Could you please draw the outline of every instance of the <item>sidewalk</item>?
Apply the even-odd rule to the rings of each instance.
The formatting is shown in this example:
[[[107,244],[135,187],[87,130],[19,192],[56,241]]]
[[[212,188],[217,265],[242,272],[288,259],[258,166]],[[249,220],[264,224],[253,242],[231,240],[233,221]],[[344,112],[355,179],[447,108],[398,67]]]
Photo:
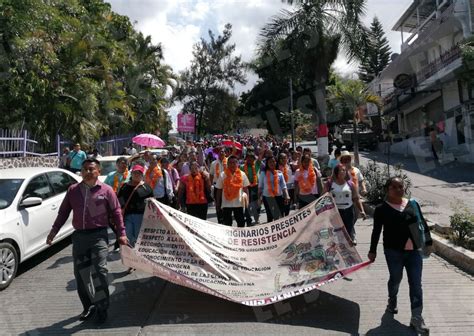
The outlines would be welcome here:
[[[399,297],[399,314],[393,316],[384,314],[387,293],[386,284],[388,273],[380,241],[377,261],[369,267],[355,273],[348,279],[343,279],[306,294],[278,304],[256,309],[232,303],[182,287],[177,286],[140,272],[128,274],[118,258],[118,254],[110,254],[109,266],[111,281],[111,305],[108,322],[99,329],[92,322],[78,323],[77,316],[81,311],[72,270],[71,245],[55,248],[55,254],[31,265],[29,270],[20,275],[7,290],[0,292],[0,335],[47,335],[52,334],[107,335],[339,335],[415,335],[408,326],[410,315],[407,279],[402,280]],[[471,335],[474,328],[474,279],[438,257],[434,256],[425,261],[423,279],[426,324],[431,328],[431,335]],[[368,252],[372,223],[371,219],[356,224],[358,244],[357,249],[365,261]]]
[[[474,164],[463,163],[456,161],[447,162],[442,165],[436,164],[431,159],[407,157],[396,154],[391,154],[390,161],[391,166],[401,163],[403,164],[403,168],[411,179],[413,184],[411,189],[413,197],[417,198],[420,202],[426,218],[431,221],[439,224],[443,226],[449,226],[449,216],[453,214],[450,204],[452,202],[456,202],[456,198],[463,200],[474,212]],[[374,160],[386,166],[387,160],[387,155],[381,152],[361,152],[361,164],[364,165],[370,160]]]

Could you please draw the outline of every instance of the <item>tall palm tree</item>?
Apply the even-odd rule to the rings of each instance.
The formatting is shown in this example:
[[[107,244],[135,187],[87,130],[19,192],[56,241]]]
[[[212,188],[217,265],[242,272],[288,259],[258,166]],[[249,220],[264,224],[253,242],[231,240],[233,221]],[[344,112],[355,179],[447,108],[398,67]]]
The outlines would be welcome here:
[[[363,109],[368,102],[377,105],[378,109],[381,109],[382,105],[380,97],[375,94],[368,89],[367,85],[360,80],[346,80],[333,88],[331,94],[331,98],[344,105],[351,111],[353,111],[354,149],[354,162],[357,167],[359,163],[358,128],[358,124],[362,118]]]
[[[313,113],[317,116],[319,121],[318,138],[318,151],[320,156],[327,156],[328,150],[328,139],[326,93],[326,84],[329,78],[329,70],[336,58],[340,47],[345,51],[350,60],[363,58],[364,47],[367,43],[366,30],[361,21],[365,8],[365,0],[283,0],[281,1],[295,6],[294,10],[283,10],[268,23],[261,32],[260,50],[269,53],[274,52],[277,58],[292,58],[301,65],[300,70],[301,75],[306,78],[306,89],[312,104]],[[286,49],[281,52],[282,38],[285,42]]]

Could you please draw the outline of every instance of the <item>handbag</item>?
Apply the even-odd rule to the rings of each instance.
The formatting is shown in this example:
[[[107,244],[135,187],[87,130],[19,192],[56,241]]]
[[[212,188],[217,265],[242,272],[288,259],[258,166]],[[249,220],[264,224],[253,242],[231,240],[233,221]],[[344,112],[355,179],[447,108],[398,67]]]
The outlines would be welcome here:
[[[425,251],[427,247],[427,243],[432,241],[431,235],[427,224],[423,216],[422,216],[420,207],[418,203],[412,198],[409,202],[411,206],[414,210],[417,220],[417,221],[408,225],[409,229],[412,236],[413,241],[420,252],[424,255],[426,255]]]

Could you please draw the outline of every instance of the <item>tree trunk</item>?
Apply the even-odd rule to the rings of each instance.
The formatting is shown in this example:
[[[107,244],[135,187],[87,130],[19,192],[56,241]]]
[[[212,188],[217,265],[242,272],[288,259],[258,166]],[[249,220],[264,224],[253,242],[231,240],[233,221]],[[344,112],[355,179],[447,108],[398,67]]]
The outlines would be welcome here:
[[[198,139],[200,132],[201,132],[203,115],[206,102],[206,94],[204,94],[203,99],[200,110],[198,118],[197,126],[197,130],[195,136],[196,140]]]
[[[357,118],[354,118],[353,123],[353,139],[354,159],[354,163],[356,167],[359,167],[360,160],[359,159],[359,153],[358,134],[358,123],[356,119]]]
[[[328,138],[327,115],[327,108],[325,86],[325,82],[319,85],[316,89],[314,93],[316,102],[316,109],[318,116],[319,121],[318,132],[318,157],[324,157],[328,155]]]

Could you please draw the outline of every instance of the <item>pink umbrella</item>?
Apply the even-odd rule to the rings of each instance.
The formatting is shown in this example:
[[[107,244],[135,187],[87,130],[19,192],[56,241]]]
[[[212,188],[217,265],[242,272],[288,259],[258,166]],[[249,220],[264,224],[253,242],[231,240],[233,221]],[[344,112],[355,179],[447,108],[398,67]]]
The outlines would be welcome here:
[[[132,139],[133,143],[138,144],[142,146],[149,147],[161,148],[166,146],[166,143],[159,137],[155,135],[151,134],[144,133],[136,136]]]

